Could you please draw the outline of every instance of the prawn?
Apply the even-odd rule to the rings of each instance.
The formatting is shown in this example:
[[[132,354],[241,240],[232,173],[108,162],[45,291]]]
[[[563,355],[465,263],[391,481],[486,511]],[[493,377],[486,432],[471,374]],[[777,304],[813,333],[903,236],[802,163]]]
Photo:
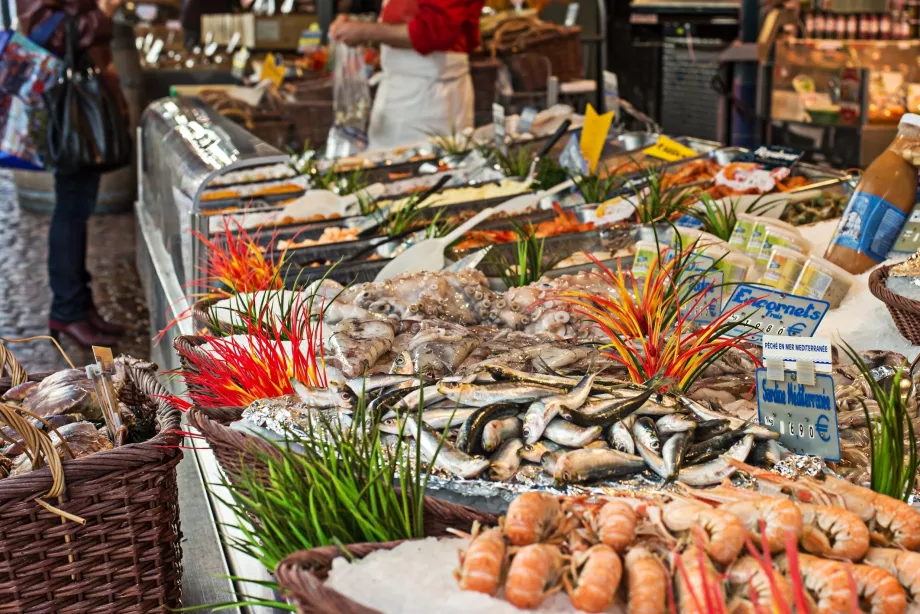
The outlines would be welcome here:
[[[536,609],[546,597],[560,588],[558,582],[563,566],[563,557],[559,549],[555,546],[544,544],[533,544],[522,547],[513,557],[508,573],[505,585],[505,599],[516,607],[524,609]]]
[[[573,558],[569,574],[563,576],[564,585],[574,607],[581,611],[597,613],[605,611],[612,604],[623,573],[623,567],[619,556],[610,546],[600,544],[591,548],[583,554]]]
[[[534,544],[545,540],[558,531],[563,519],[563,513],[561,505],[556,497],[548,493],[536,491],[531,491],[518,496],[510,505],[503,522],[503,529],[511,544],[515,546],[524,546]]]
[[[475,523],[471,540],[465,552],[460,551],[460,568],[454,572],[461,590],[473,591],[494,596],[498,591],[507,556],[504,536],[499,526],[480,533],[478,523]]]
[[[652,552],[642,546],[637,546],[630,549],[624,559],[625,569],[628,586],[628,595],[627,614],[665,614],[668,576],[663,564]]]
[[[920,554],[899,549],[879,548],[869,548],[864,560],[864,564],[877,567],[896,577],[902,586],[907,591],[912,610],[920,611]]]
[[[861,610],[873,614],[905,614],[907,600],[906,593],[895,576],[878,567],[866,565],[854,565],[851,570],[856,587]]]
[[[671,531],[686,532],[697,526],[703,529],[702,546],[711,557],[720,564],[728,564],[735,560],[743,548],[746,531],[742,521],[736,516],[722,509],[710,507],[702,503],[686,500],[675,500],[664,506],[662,518],[667,529]]]
[[[774,606],[777,602],[789,604],[793,602],[793,592],[788,582],[783,576],[774,573],[772,581],[764,567],[753,556],[745,556],[736,560],[726,571],[726,579],[730,588],[736,595],[739,601],[746,601],[750,596],[756,600],[750,603],[747,609],[736,607],[729,609],[734,612],[758,610],[768,612],[774,611]],[[774,594],[774,588],[778,595]]]
[[[740,518],[753,539],[757,539],[761,534],[760,521],[764,522],[767,541],[771,552],[781,552],[785,547],[785,536],[790,532],[794,534],[797,540],[801,537],[803,525],[802,513],[796,504],[784,498],[772,497],[728,486],[724,486],[704,491],[693,491],[698,498],[721,502],[721,509]]]
[[[678,612],[692,614],[707,614],[711,612],[721,612],[725,609],[726,601],[721,579],[710,558],[699,548],[695,545],[691,545],[682,554],[677,556],[675,568],[678,606]]]
[[[814,601],[816,614],[850,614],[852,597],[849,573],[847,567],[842,563],[800,553],[797,558],[802,584]],[[788,577],[791,571],[788,558],[784,555],[775,558],[775,563],[779,570]]]
[[[865,555],[869,547],[869,530],[860,518],[852,512],[839,508],[806,504],[798,504],[803,523],[801,543],[806,551],[820,556],[859,560]]]
[[[632,505],[621,500],[612,499],[603,504],[596,516],[589,516],[588,518],[600,542],[620,553],[624,552],[626,548],[635,540],[638,520],[637,514]]]

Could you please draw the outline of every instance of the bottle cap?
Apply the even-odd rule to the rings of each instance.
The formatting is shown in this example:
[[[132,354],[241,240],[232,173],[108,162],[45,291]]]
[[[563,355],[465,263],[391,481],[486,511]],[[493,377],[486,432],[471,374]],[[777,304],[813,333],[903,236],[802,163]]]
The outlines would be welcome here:
[[[909,125],[913,126],[920,127],[920,114],[910,113],[905,113],[900,120],[899,125]]]

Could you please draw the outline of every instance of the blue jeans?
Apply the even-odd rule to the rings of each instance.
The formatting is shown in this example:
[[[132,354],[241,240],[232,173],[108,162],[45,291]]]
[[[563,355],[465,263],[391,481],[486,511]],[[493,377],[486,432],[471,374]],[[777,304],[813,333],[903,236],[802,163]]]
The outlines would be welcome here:
[[[87,236],[87,222],[95,207],[100,179],[99,173],[59,174],[54,175],[55,183],[56,203],[52,216],[49,233],[48,274],[53,296],[49,318],[65,323],[84,321],[93,305],[90,287],[91,278],[86,268]]]

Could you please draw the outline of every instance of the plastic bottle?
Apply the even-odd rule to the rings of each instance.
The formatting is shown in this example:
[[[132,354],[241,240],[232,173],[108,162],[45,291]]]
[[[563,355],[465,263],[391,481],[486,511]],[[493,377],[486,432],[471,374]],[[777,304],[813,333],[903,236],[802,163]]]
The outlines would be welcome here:
[[[904,151],[920,147],[920,115],[907,113],[903,116],[899,124],[898,133],[893,142],[867,169],[850,199],[825,255],[827,260],[853,274],[860,274],[886,259],[888,252],[898,237],[915,204],[918,184],[917,169],[904,158]]]

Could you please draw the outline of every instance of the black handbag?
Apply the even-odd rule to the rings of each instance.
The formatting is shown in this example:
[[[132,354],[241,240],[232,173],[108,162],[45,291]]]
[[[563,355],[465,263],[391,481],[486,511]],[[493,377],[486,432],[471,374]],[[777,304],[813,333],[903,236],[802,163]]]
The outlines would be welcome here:
[[[45,94],[48,113],[48,166],[56,172],[67,174],[86,172],[108,172],[129,165],[131,161],[132,147],[127,118],[123,115],[115,92],[110,91],[98,68],[94,66],[87,52],[76,47],[79,37],[76,19],[69,17],[66,26],[64,65],[61,78]]]

